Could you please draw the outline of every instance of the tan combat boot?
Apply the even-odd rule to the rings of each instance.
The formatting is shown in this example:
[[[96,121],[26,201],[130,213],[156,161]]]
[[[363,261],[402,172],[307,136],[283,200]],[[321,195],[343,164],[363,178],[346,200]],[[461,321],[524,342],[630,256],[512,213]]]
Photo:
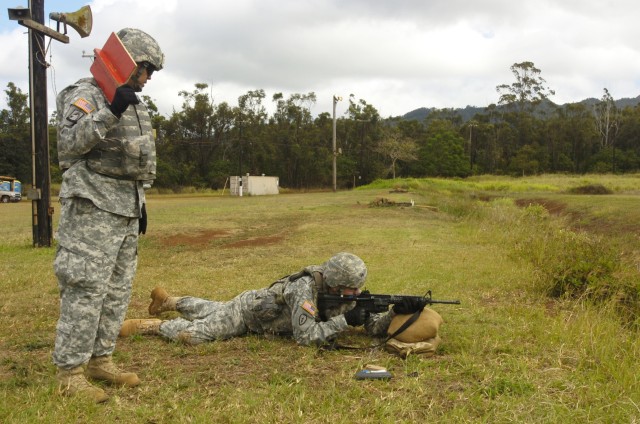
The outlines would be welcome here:
[[[150,315],[156,316],[163,312],[176,310],[176,304],[179,298],[180,297],[171,297],[165,289],[161,287],[157,287],[152,290],[151,295],[152,302],[149,306],[148,310]]]
[[[124,321],[119,334],[120,337],[125,337],[137,334],[144,335],[156,335],[160,334],[159,331],[162,320],[158,319],[129,319]]]
[[[88,363],[86,373],[89,378],[105,381],[112,384],[131,387],[134,387],[140,384],[140,380],[136,374],[131,372],[122,372],[113,362],[111,356],[107,355],[108,356],[92,357]]]
[[[85,378],[83,365],[70,369],[59,368],[56,376],[59,386],[60,393],[67,396],[84,396],[98,403],[105,402],[108,398],[108,396],[102,389],[91,384]]]

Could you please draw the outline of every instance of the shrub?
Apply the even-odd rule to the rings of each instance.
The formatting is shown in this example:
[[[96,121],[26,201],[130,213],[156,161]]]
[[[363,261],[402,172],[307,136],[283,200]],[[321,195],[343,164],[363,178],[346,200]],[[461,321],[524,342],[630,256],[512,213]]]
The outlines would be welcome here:
[[[495,205],[490,217],[496,226],[500,227],[502,236],[506,243],[512,244],[517,254],[534,265],[538,275],[538,289],[552,297],[569,297],[574,298],[585,296],[592,298],[603,298],[608,293],[617,293],[622,283],[614,276],[621,266],[620,258],[615,248],[600,236],[566,228],[563,218],[552,219],[546,208],[538,204],[533,204],[521,209],[504,210],[508,206],[504,204]]]
[[[588,184],[590,185],[585,185],[569,189],[568,192],[572,194],[590,194],[599,195],[612,194],[613,191],[600,184]]]
[[[569,230],[560,230],[549,236],[550,249],[549,254],[544,255],[544,262],[539,264],[548,282],[547,292],[553,297],[559,297],[566,296],[575,297],[587,294],[592,297],[597,293],[609,292],[611,287],[616,284],[613,274],[618,269],[619,259],[615,251],[602,242],[601,237],[582,232],[576,232]]]

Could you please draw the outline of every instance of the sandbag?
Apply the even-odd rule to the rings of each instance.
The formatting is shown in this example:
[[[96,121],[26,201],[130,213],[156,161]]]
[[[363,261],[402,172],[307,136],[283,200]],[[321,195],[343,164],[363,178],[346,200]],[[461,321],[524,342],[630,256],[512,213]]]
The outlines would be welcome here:
[[[410,355],[421,355],[425,357],[429,357],[433,356],[441,340],[439,336],[423,341],[414,343],[403,343],[394,338],[389,339],[385,344],[385,348],[388,352],[396,354],[403,358],[405,358]]]
[[[417,320],[406,329],[394,337],[397,341],[405,343],[415,343],[425,341],[437,337],[439,328],[443,321],[442,317],[435,311],[429,308],[424,308]],[[399,328],[413,315],[409,314],[403,314],[401,315],[396,315],[392,320],[387,331],[388,335],[392,335]]]

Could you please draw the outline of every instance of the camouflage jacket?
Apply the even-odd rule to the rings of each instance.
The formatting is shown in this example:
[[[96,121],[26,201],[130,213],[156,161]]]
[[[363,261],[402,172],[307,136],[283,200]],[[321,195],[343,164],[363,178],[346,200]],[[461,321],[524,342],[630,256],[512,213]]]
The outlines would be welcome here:
[[[122,144],[135,143],[137,138],[144,137],[153,140],[151,121],[145,104],[130,105],[120,119],[112,114],[105,97],[93,78],[85,78],[66,88],[57,96],[58,122],[58,153],[61,169],[64,171],[60,197],[81,197],[89,199],[100,209],[123,216],[139,217],[141,205],[144,201],[143,180],[126,178],[96,172],[95,167],[90,163],[96,151],[104,151],[116,140],[120,140]],[[149,157],[149,175],[144,178],[151,179],[155,177],[155,145]]]

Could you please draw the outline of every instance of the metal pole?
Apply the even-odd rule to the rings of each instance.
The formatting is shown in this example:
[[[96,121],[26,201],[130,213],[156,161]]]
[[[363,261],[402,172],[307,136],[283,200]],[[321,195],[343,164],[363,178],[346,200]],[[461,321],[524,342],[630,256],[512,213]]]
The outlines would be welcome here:
[[[477,122],[471,121],[469,123],[469,155],[470,171],[473,172],[473,167],[475,160],[475,155],[473,141],[472,132],[474,127],[475,127],[479,124],[475,123]]]
[[[334,95],[333,98],[333,124],[332,141],[333,163],[333,191],[336,192],[337,190],[337,159],[336,136],[336,105],[339,100],[342,100],[342,98]]]
[[[45,36],[40,32],[29,28],[30,103],[32,148],[33,154],[32,166],[33,168],[32,195],[33,227],[33,246],[38,247],[50,247],[52,236],[52,216],[53,212],[50,202],[50,168],[48,126],[47,95],[45,52]],[[44,0],[30,0],[29,5],[33,21],[44,24]]]

